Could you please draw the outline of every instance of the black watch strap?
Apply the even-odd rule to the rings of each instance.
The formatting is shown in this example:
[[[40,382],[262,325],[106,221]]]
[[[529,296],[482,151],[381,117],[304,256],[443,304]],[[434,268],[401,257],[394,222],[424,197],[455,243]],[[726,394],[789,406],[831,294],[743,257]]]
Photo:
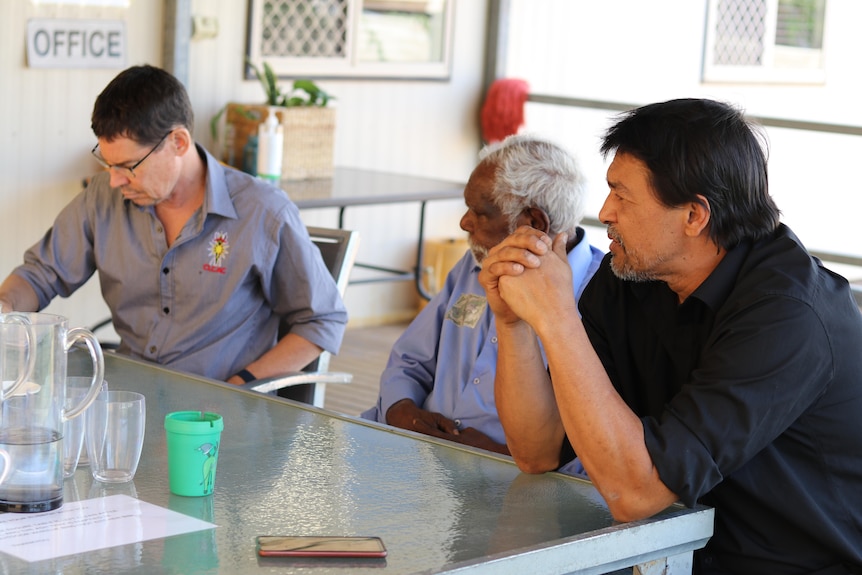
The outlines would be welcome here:
[[[235,375],[241,378],[245,383],[249,383],[257,379],[251,372],[246,369],[243,369],[238,372]]]

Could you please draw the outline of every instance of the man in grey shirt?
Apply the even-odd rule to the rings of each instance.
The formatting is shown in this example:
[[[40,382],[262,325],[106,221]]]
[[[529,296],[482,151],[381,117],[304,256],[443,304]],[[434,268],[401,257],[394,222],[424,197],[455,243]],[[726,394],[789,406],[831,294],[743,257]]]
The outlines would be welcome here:
[[[89,186],[63,209],[46,235],[25,253],[24,264],[14,269],[0,287],[0,307],[4,311],[36,311],[44,308],[55,296],[69,296],[98,270],[101,290],[121,340],[119,352],[186,371],[237,384],[305,367],[324,350],[337,353],[348,316],[335,284],[300,219],[297,208],[280,189],[222,164],[192,140],[193,113],[185,88],[169,72],[150,66],[135,66],[120,73],[96,99],[91,124],[98,141],[92,153],[107,171],[94,177]],[[287,333],[278,339],[279,323],[289,326]]]

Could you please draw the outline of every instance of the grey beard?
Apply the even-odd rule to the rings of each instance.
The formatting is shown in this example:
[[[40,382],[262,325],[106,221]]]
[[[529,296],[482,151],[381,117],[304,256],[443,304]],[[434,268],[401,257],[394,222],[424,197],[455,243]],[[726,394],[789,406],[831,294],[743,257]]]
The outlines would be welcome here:
[[[640,271],[634,270],[628,267],[620,267],[615,264],[615,257],[611,256],[611,270],[616,277],[624,281],[641,282],[655,281],[657,278],[653,273],[646,271]]]
[[[478,245],[473,242],[472,238],[468,238],[468,244],[471,251],[473,255],[477,262],[481,266],[482,261],[487,257],[489,251],[487,248]]]

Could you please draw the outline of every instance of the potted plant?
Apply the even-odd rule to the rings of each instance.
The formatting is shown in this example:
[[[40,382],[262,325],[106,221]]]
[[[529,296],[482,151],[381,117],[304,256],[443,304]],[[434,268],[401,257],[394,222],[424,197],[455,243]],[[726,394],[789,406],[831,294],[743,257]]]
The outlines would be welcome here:
[[[225,137],[222,143],[222,161],[237,167],[242,167],[244,151],[249,136],[257,133],[258,127],[266,118],[270,110],[274,108],[283,128],[284,136],[282,178],[295,180],[332,177],[334,144],[335,109],[328,105],[334,98],[308,79],[295,79],[290,90],[284,93],[279,86],[277,76],[265,61],[262,69],[247,61],[263,88],[266,98],[263,104],[228,103],[211,121],[210,125],[214,140],[218,141],[219,130],[222,114],[225,118]]]

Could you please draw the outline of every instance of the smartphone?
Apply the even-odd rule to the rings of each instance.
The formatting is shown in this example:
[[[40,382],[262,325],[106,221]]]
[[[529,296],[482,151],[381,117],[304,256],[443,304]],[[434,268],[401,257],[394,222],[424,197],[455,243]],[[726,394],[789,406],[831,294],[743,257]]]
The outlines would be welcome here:
[[[257,553],[263,557],[363,557],[376,558],[385,557],[387,552],[380,537],[344,536],[257,536]]]

